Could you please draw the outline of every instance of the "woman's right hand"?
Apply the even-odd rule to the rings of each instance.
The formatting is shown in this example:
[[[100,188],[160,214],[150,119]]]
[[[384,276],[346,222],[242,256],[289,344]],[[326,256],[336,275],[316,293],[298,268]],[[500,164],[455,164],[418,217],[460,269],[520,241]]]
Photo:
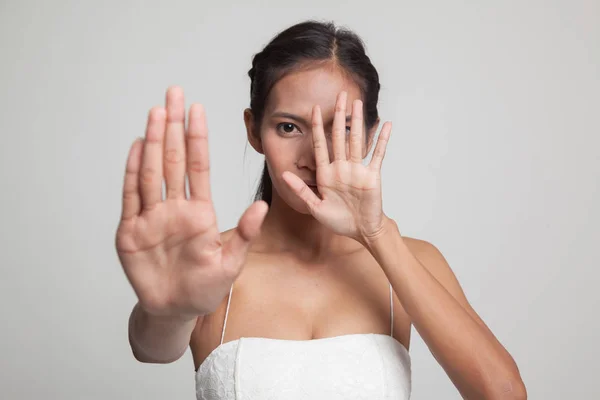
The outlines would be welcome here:
[[[264,201],[254,202],[245,212],[226,243],[222,244],[210,191],[209,166],[206,119],[202,105],[194,104],[190,106],[187,134],[185,130],[185,107],[183,91],[178,86],[167,89],[166,107],[155,107],[150,110],[144,139],[136,140],[129,151],[123,189],[122,215],[116,234],[116,249],[125,273],[139,300],[139,305],[152,315],[182,317],[190,319],[213,312],[228,293],[231,285],[241,271],[252,239],[258,235],[268,207]],[[186,173],[188,178],[190,196],[186,196],[185,185]],[[162,196],[163,178],[166,186],[166,199]]]

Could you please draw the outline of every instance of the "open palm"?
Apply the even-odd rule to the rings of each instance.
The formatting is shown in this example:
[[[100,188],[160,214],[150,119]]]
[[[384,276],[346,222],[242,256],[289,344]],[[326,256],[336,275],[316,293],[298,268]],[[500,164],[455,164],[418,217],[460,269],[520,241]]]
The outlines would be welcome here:
[[[194,316],[212,312],[226,295],[231,284],[241,271],[250,242],[257,234],[267,210],[266,202],[256,202],[248,208],[228,241],[222,244],[210,191],[208,150],[206,121],[203,108],[199,103],[190,107],[187,134],[185,127],[185,109],[183,92],[178,86],[167,90],[166,107],[155,107],[150,111],[144,139],[135,141],[129,152],[123,189],[123,209],[116,235],[116,249],[125,273],[139,299],[140,305],[153,315]],[[186,174],[189,182],[189,197],[185,190]],[[166,199],[162,195],[163,178],[166,189]]]
[[[380,134],[370,163],[366,166],[362,164],[362,147],[364,124],[361,100],[355,100],[353,105],[349,149],[350,160],[346,156],[346,92],[341,92],[337,99],[332,133],[333,161],[330,161],[319,105],[313,108],[312,123],[313,128],[312,133],[316,164],[317,188],[321,199],[299,177],[288,171],[283,174],[283,178],[294,191],[305,203],[315,218],[338,234],[358,239],[376,234],[382,227],[384,218],[382,206],[380,169],[391,130],[391,123],[385,123]]]

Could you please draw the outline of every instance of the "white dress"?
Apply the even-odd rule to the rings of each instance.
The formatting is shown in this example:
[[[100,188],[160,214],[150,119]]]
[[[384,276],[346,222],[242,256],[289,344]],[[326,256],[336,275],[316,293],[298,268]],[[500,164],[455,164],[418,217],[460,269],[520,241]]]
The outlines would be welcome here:
[[[390,284],[391,334],[353,334],[310,340],[291,340],[251,337],[246,337],[223,343],[232,290],[230,291],[220,345],[212,351],[195,372],[197,400],[268,400],[272,399],[349,400],[357,399],[372,400],[392,399],[397,400],[409,399],[411,391],[411,361],[408,350],[393,337],[393,312],[392,289]]]

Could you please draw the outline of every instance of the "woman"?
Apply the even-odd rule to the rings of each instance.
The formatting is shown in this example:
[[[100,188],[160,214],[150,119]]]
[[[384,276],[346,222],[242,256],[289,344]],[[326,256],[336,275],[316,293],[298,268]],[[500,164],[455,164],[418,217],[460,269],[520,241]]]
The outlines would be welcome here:
[[[130,316],[129,337],[134,356],[142,362],[169,363],[179,359],[190,345],[195,364],[198,399],[355,399],[407,399],[412,388],[409,349],[411,325],[415,327],[463,397],[471,399],[526,399],[526,391],[515,362],[469,304],[450,267],[435,246],[422,240],[402,236],[396,222],[382,210],[380,170],[392,124],[385,123],[375,144],[374,137],[379,124],[377,105],[380,79],[357,35],[329,24],[309,21],[292,26],[275,37],[252,61],[250,108],[243,113],[248,139],[254,149],[265,156],[265,167],[257,198],[242,216],[237,227],[219,234],[210,192],[206,119],[201,104],[191,104],[186,133],[184,96],[181,88],[171,87],[166,94],[166,106],[150,110],[145,138],[134,143],[128,157],[123,193],[123,211],[115,243],[125,272],[139,299]],[[374,145],[373,157],[366,166],[363,160]],[[166,185],[166,199],[161,195],[163,177]],[[189,197],[185,191],[186,174],[189,182]]]

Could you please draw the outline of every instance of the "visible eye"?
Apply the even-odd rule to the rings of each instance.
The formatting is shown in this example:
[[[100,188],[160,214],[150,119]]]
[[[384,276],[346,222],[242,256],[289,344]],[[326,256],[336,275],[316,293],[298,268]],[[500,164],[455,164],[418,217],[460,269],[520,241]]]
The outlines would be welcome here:
[[[277,130],[285,135],[288,135],[294,132],[295,129],[299,131],[300,131],[296,125],[292,123],[281,123],[277,125]]]

